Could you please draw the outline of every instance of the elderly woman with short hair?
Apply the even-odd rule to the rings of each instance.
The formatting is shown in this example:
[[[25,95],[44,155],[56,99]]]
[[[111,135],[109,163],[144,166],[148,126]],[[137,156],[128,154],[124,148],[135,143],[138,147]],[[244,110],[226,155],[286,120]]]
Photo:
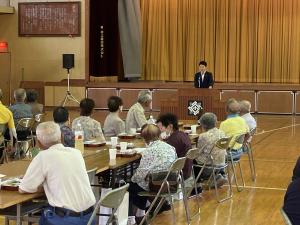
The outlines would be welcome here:
[[[152,101],[152,97],[150,91],[148,90],[143,90],[139,92],[137,101],[138,102],[133,105],[132,105],[127,114],[126,121],[126,132],[129,133],[131,128],[141,128],[145,123],[146,125],[147,121],[144,113],[145,109],[149,107]]]
[[[131,207],[134,206],[143,210],[146,208],[147,197],[142,197],[137,194],[142,191],[149,191],[149,182],[147,179],[148,174],[152,172],[159,171],[167,171],[173,162],[177,157],[176,153],[175,148],[159,139],[160,135],[160,129],[155,125],[151,124],[147,124],[142,127],[141,135],[144,139],[147,145],[146,150],[142,154],[140,164],[132,178],[132,182],[129,187],[130,215],[135,216],[135,210]]]
[[[39,96],[37,91],[33,89],[30,89],[26,91],[27,99],[27,103],[31,108],[31,112],[32,110],[33,115],[35,115],[43,113],[43,105],[39,103],[38,104],[37,98],[38,100],[38,96]]]
[[[92,113],[95,106],[95,102],[92,99],[86,98],[82,100],[81,99],[80,106],[81,111],[79,117],[73,120],[72,125],[72,130],[76,130],[80,124],[84,132],[84,141],[96,140],[101,142],[106,140],[105,139],[102,130],[100,122],[96,121],[95,119],[91,118]]]
[[[213,159],[212,163],[210,160],[206,163],[209,165],[212,164],[215,166],[223,166],[225,163],[226,149],[219,149],[213,145],[221,138],[225,137],[224,131],[219,130],[216,126],[217,118],[214,113],[205,113],[200,117],[199,122],[201,125],[203,132],[199,136],[197,147],[201,150],[201,154],[196,160],[197,164],[203,165],[207,159],[210,159],[210,153]],[[212,169],[205,168],[201,174],[201,178],[208,179],[212,173]],[[217,176],[217,185],[220,186],[226,182],[226,178],[219,174]],[[195,173],[198,174],[200,169],[195,167]]]
[[[104,135],[107,137],[117,136],[118,135],[125,132],[125,124],[123,120],[121,119],[119,115],[122,110],[123,104],[123,102],[121,98],[117,96],[111,96],[108,100],[107,105],[110,113],[107,116],[104,122]]]

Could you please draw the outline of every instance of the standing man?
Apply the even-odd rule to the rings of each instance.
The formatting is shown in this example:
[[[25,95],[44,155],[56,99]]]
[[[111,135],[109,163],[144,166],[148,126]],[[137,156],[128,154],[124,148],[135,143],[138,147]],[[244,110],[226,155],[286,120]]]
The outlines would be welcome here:
[[[213,76],[211,72],[206,71],[207,67],[207,62],[205,61],[200,61],[199,66],[199,72],[195,74],[194,79],[194,87],[197,88],[210,88],[210,90],[213,86],[214,80],[213,81]]]

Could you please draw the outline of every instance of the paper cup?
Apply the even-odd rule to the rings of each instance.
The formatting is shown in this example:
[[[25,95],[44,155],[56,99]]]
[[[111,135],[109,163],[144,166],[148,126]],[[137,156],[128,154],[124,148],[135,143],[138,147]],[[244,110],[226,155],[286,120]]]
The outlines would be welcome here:
[[[197,134],[197,126],[199,125],[192,125],[191,128],[192,134]]]
[[[120,142],[120,150],[122,151],[126,151],[127,147],[127,144],[129,143],[125,142]]]
[[[136,128],[130,128],[130,134],[136,134]]]
[[[116,148],[116,147],[118,143],[118,137],[111,137],[111,144],[112,148]]]
[[[109,154],[110,160],[115,160],[116,158],[116,154],[117,150],[115,149],[109,149]]]

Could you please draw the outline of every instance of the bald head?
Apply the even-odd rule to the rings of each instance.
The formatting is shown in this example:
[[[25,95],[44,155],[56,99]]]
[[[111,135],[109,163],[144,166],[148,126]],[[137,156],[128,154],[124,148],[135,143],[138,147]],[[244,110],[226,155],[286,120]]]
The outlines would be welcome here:
[[[148,143],[158,140],[160,136],[161,131],[160,131],[159,127],[153,124],[145,124],[142,128],[141,135],[144,139],[146,143]]]
[[[17,102],[24,102],[26,98],[26,93],[25,89],[19,88],[20,89],[16,89],[14,92],[14,97]]]
[[[230,114],[238,114],[240,111],[240,106],[237,100],[236,100],[232,98],[228,100],[227,103],[227,113]]]
[[[240,111],[241,115],[243,115],[250,112],[251,108],[251,104],[250,102],[246,100],[243,100],[239,102],[240,106]]]

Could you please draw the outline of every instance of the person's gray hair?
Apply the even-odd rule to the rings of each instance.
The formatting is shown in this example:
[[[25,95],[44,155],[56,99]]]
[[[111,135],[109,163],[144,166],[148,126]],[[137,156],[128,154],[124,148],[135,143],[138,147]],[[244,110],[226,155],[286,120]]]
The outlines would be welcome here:
[[[240,111],[244,113],[249,113],[251,109],[251,105],[250,101],[246,100],[243,100],[239,102],[240,106]]]
[[[208,130],[209,130],[216,127],[217,117],[214,113],[208,112],[206,113],[205,113],[200,117],[199,122],[201,125],[203,129]]]
[[[17,102],[24,102],[26,98],[26,93],[25,89],[19,88],[20,89],[16,89],[14,92],[14,97]]]
[[[236,114],[240,113],[240,106],[239,102],[235,99],[233,98],[231,98],[227,100],[227,102],[226,109],[229,114]]]
[[[42,145],[49,147],[54,144],[62,142],[61,141],[61,131],[59,125],[57,124],[53,121],[48,121],[39,124],[36,129],[36,132],[37,138]]]
[[[139,92],[137,100],[139,103],[143,104],[152,100],[151,92],[148,90],[143,90]]]

